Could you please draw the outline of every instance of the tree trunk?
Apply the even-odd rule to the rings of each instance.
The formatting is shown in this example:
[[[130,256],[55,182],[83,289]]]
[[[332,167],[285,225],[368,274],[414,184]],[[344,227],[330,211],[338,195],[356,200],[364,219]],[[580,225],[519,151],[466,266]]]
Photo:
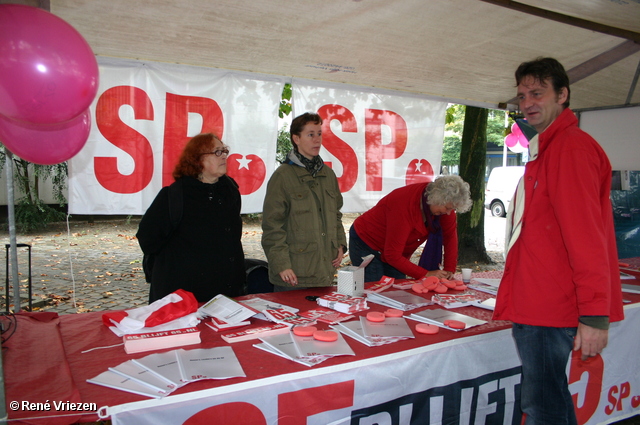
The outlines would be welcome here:
[[[458,246],[459,250],[458,263],[465,264],[482,263],[486,264],[493,263],[486,251],[484,239],[484,196],[487,141],[486,137],[488,114],[488,109],[467,106],[466,110],[461,144],[460,161],[460,177],[470,185],[470,193],[473,204],[471,211],[458,215]]]

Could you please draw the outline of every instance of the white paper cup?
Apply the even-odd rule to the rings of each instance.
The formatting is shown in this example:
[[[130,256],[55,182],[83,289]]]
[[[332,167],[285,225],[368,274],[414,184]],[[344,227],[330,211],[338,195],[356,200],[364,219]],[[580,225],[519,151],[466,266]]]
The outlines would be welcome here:
[[[462,278],[463,282],[467,283],[470,282],[472,270],[471,268],[462,268],[461,270],[462,274]]]

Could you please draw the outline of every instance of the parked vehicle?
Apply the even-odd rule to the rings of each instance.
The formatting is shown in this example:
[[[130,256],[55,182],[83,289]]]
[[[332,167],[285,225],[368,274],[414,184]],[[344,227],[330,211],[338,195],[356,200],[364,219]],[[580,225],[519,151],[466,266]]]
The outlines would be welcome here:
[[[485,198],[484,207],[490,209],[493,216],[501,217],[505,217],[511,200],[514,194],[520,178],[523,177],[525,166],[508,166],[506,167],[497,167],[491,170],[485,189]]]

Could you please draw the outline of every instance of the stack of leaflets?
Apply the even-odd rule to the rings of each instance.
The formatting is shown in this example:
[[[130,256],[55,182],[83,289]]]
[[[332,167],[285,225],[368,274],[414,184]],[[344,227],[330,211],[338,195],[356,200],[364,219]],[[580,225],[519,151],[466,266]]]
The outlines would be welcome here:
[[[289,332],[291,326],[278,323],[267,323],[266,325],[249,328],[227,333],[221,335],[221,338],[228,343],[240,342],[259,338],[264,336],[280,334]]]
[[[130,360],[111,368],[95,377],[87,380],[87,382],[140,395],[155,398],[160,398],[168,395],[176,389],[188,383],[204,379],[225,379],[246,376],[232,348],[226,347],[187,350],[181,349],[153,354],[140,359]]]
[[[350,314],[370,309],[368,308],[366,299],[362,297],[354,297],[336,292],[331,293],[317,298],[317,302],[320,306],[325,307],[347,314]]]
[[[232,325],[236,325],[250,318],[259,312],[223,295],[219,294],[199,308],[198,311],[203,317],[214,317]]]
[[[488,298],[474,306],[490,310],[495,310],[496,300],[496,298]]]
[[[383,276],[378,283],[376,283],[370,286],[365,289],[365,294],[375,292],[381,292],[389,288],[394,284],[395,280],[395,278],[384,276]]]
[[[262,343],[253,345],[255,347],[279,356],[310,367],[318,364],[332,357],[346,355],[356,355],[340,333],[336,341],[329,342],[316,340],[313,336],[298,336],[293,334],[293,331],[288,333],[274,336],[260,338]]]
[[[640,294],[640,287],[639,285],[627,284],[622,284],[622,292],[631,293]]]
[[[187,345],[198,344],[201,342],[200,335],[200,330],[195,327],[179,329],[147,333],[124,335],[123,338],[125,352],[128,354],[170,348]]]
[[[401,282],[395,282],[392,286],[393,288],[401,290],[410,290],[414,284],[419,283],[423,283],[419,280],[404,280]]]
[[[343,313],[323,307],[319,307],[314,309],[303,312],[299,312],[298,315],[306,318],[329,324],[333,324],[344,321],[349,320],[354,318],[354,316],[350,314]]]
[[[431,310],[425,310],[417,313],[413,313],[407,317],[407,318],[425,323],[431,324],[454,331],[458,331],[470,328],[470,327],[477,326],[487,323],[486,321],[478,319],[465,315],[443,309],[435,309]],[[445,324],[448,320],[461,322],[465,324],[465,329],[459,329],[448,326]]]
[[[432,296],[431,300],[435,303],[448,309],[469,306],[478,306],[482,302],[481,298],[474,294],[469,292],[464,292],[457,294],[436,294]]]
[[[361,316],[359,320],[344,322],[332,326],[332,328],[370,347],[388,344],[415,337],[409,326],[403,317],[388,317],[382,322],[372,322]]]
[[[368,300],[374,303],[401,310],[406,311],[434,304],[431,301],[420,296],[403,290],[395,290],[393,291],[388,291],[380,293],[373,293],[367,294],[367,300]]]
[[[482,278],[474,278],[472,282],[466,285],[467,287],[475,290],[491,294],[491,295],[496,296],[497,294],[500,282],[500,279]]]
[[[295,316],[299,309],[272,301],[267,300],[259,297],[254,297],[252,298],[240,301],[242,304],[256,311],[258,313],[253,317],[260,319],[270,321],[276,321],[273,319],[282,319],[282,318]]]
[[[251,324],[251,320],[247,320],[234,324],[230,324],[222,320],[215,317],[211,317],[209,321],[205,322],[205,325],[217,332],[222,331],[239,328],[242,327],[247,326]]]

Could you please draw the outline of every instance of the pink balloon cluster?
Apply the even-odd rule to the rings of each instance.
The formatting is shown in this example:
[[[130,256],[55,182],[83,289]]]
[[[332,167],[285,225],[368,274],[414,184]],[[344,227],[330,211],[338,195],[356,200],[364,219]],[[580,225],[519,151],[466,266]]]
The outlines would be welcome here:
[[[89,108],[96,95],[98,87],[98,65],[91,48],[82,36],[69,24],[55,15],[38,8],[14,4],[1,4],[0,9],[0,142],[13,153],[25,160],[39,164],[54,164],[66,161],[79,152],[87,141],[91,125]]]
[[[506,136],[504,142],[506,145],[512,152],[519,153],[525,152],[528,148],[529,142],[527,138],[522,132],[520,128],[517,123],[513,123],[510,134]]]

